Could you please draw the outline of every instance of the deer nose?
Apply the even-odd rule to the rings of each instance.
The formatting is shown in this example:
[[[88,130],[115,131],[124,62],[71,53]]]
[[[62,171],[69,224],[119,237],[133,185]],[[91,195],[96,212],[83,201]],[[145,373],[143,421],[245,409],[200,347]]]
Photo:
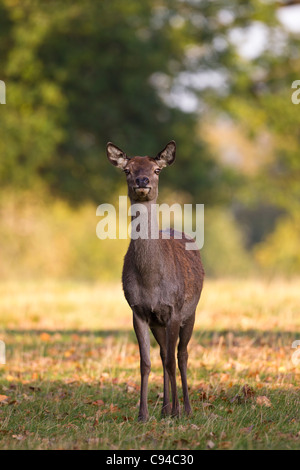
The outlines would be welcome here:
[[[139,187],[144,188],[142,187],[146,187],[149,182],[149,179],[146,177],[139,177],[137,178],[136,179],[136,183],[138,186]]]

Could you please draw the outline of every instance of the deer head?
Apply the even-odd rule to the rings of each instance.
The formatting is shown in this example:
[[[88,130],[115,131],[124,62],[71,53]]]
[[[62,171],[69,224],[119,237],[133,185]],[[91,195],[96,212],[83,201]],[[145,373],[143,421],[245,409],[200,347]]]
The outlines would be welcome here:
[[[110,142],[107,145],[107,156],[110,162],[115,166],[123,170],[126,175],[128,187],[128,194],[130,199],[136,201],[149,201],[157,198],[158,192],[159,172],[165,167],[172,164],[175,159],[176,149],[176,145],[175,141],[170,141],[162,151],[158,153],[156,157],[152,158],[147,156],[143,157],[137,156],[130,158],[119,148]]]

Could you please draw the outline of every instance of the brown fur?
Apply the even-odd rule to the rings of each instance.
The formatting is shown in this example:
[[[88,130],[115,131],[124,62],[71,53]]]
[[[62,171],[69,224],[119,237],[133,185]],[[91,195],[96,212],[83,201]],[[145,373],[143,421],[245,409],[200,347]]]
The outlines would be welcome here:
[[[195,317],[195,312],[200,296],[203,284],[204,272],[199,251],[185,249],[186,243],[192,242],[190,238],[183,234],[181,239],[174,238],[174,231],[170,230],[170,239],[163,239],[161,231],[158,239],[150,239],[152,225],[158,223],[151,218],[151,209],[158,196],[158,182],[159,178],[157,172],[174,161],[175,157],[175,142],[171,141],[156,158],[144,157],[134,157],[130,159],[120,149],[109,143],[107,147],[108,158],[116,166],[123,169],[127,173],[128,193],[132,204],[138,202],[144,205],[148,213],[148,239],[132,239],[125,257],[122,278],[124,292],[126,299],[133,311],[133,322],[140,349],[141,363],[141,393],[139,419],[144,420],[148,419],[147,396],[148,377],[150,372],[150,349],[149,326],[159,344],[164,372],[164,385],[163,416],[172,413],[173,417],[179,415],[179,407],[176,384],[176,371],[175,352],[176,344],[179,337],[178,352],[178,363],[181,375],[183,390],[185,411],[188,415],[191,411],[186,377],[187,365],[187,346],[192,333]],[[172,411],[170,406],[169,395],[169,379],[171,383],[172,397]]]

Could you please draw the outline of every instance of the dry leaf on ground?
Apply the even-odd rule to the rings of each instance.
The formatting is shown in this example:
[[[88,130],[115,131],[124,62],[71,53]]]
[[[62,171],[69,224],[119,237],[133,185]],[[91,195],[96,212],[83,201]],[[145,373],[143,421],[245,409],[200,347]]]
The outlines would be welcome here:
[[[207,402],[203,402],[202,404],[203,408],[206,408],[213,407],[215,406],[211,403]]]
[[[9,399],[9,397],[5,395],[0,395],[0,403],[7,403]]]
[[[249,434],[252,430],[254,426],[252,424],[251,426],[243,428],[240,429],[240,432],[244,434]]]
[[[93,400],[92,405],[100,406],[103,406],[104,405],[104,401],[100,399],[94,401]]]
[[[206,444],[207,444],[207,448],[211,449],[215,447],[215,443],[211,440],[208,440]]]
[[[256,399],[256,403],[261,406],[271,407],[272,405],[272,404],[269,399],[265,396],[258,396]]]
[[[247,384],[245,384],[242,389],[243,394],[245,399],[252,398],[254,397],[255,393],[254,389]]]

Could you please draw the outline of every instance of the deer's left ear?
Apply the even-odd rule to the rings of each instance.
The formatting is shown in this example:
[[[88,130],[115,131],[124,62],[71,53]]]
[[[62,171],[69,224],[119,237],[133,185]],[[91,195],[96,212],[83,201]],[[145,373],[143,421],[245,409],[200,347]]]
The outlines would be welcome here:
[[[157,164],[160,168],[167,167],[165,166],[170,165],[174,162],[176,154],[176,144],[174,140],[171,140],[161,152],[159,152],[155,159]]]

